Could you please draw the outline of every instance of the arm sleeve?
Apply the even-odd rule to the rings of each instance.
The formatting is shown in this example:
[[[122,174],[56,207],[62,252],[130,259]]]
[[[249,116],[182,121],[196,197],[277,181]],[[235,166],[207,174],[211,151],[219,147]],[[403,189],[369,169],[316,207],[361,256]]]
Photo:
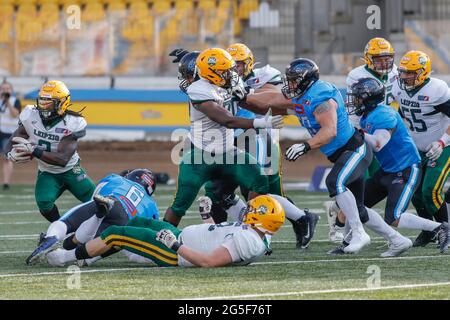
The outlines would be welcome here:
[[[444,114],[448,117],[450,118],[450,99],[445,102],[434,107],[436,110]]]
[[[233,262],[245,261],[250,260],[257,257],[261,255],[265,252],[265,247],[263,241],[252,234],[248,231],[244,230],[240,230],[239,232],[235,232],[233,235],[222,244],[229,252],[232,258]]]

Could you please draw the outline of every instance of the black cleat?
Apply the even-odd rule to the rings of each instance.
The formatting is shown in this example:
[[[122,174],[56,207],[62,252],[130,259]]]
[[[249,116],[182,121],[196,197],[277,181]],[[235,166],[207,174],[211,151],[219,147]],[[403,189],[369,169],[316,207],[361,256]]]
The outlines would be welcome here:
[[[296,248],[301,248],[303,237],[302,229],[300,225],[300,219],[296,221],[291,219],[288,219],[292,224],[293,229],[296,236]]]
[[[98,218],[102,218],[107,215],[114,206],[115,202],[115,199],[111,197],[107,196],[103,196],[96,194],[93,198],[94,201],[97,207],[97,210],[96,215]]]
[[[311,212],[310,213],[308,209],[305,209],[305,216],[304,216],[298,220],[303,236],[300,248],[305,250],[308,246],[314,235],[316,226],[320,218],[317,214]]]
[[[46,234],[42,232],[39,234],[37,246],[39,247],[41,245],[45,238]]]
[[[427,245],[428,243],[432,242],[436,235],[436,232],[434,231],[422,231],[419,235],[415,240],[413,244],[413,247],[423,247]]]
[[[45,237],[40,243],[40,244],[26,260],[26,264],[28,265],[32,265],[36,263],[40,258],[57,247],[59,244],[59,240],[55,237],[57,236],[52,236],[50,237]]]
[[[348,243],[344,242],[342,244],[331,250],[326,253],[329,255],[342,255],[347,253],[344,250],[345,247],[348,246]]]
[[[439,227],[434,230],[434,232],[436,232],[438,238],[439,244],[440,253],[444,253],[448,251],[448,247],[450,242],[450,231],[449,224],[445,222],[443,222]]]

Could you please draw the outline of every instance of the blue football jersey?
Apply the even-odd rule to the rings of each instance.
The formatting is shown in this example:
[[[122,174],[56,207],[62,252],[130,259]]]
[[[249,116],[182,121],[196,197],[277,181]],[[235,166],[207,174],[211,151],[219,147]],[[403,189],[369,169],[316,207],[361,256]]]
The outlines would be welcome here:
[[[104,196],[111,196],[120,201],[122,205],[125,209],[130,219],[137,216],[153,219],[159,219],[159,212],[156,203],[151,196],[149,196],[141,185],[116,174],[112,174],[99,181],[95,193]]]
[[[330,156],[340,148],[344,146],[348,142],[355,132],[355,129],[350,122],[348,116],[343,98],[337,88],[333,85],[319,79],[312,85],[302,97],[293,99],[292,101],[296,115],[303,127],[307,129],[312,137],[321,129],[320,125],[316,120],[313,114],[316,108],[325,101],[332,99],[338,104],[337,112],[337,136],[327,144],[321,147],[320,149],[326,156]]]
[[[399,113],[390,107],[383,105],[379,105],[365,117],[361,117],[360,121],[360,125],[363,130],[372,135],[377,129],[393,129],[393,132],[389,141],[380,151],[373,153],[379,162],[381,167],[385,172],[392,173],[399,172],[415,164],[419,163],[421,159],[417,149]]]

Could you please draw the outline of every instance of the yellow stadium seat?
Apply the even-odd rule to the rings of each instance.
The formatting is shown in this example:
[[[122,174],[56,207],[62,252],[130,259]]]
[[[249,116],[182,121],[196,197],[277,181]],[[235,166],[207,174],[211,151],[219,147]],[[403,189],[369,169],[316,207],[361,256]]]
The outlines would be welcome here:
[[[51,28],[59,23],[59,9],[57,4],[53,2],[45,2],[47,3],[43,3],[40,9],[39,14],[39,18],[42,22],[43,28],[44,31],[50,28]]]
[[[204,10],[209,10],[214,9],[216,8],[216,4],[215,0],[199,0],[198,4],[198,8]]]
[[[241,34],[242,29],[241,22],[238,17],[235,16],[233,19],[233,32],[235,36],[237,36]]]
[[[254,11],[258,10],[259,5],[258,0],[241,0],[241,2],[239,8],[239,18],[242,19],[248,19],[250,15],[251,12]]]
[[[219,7],[218,5],[219,10],[229,10],[232,4],[231,0],[221,0],[219,3]]]
[[[0,43],[5,44],[5,43],[9,43],[12,39],[11,34],[12,27],[12,23],[10,22],[1,22],[0,25]]]
[[[7,4],[4,4],[0,5],[0,19],[3,20],[8,19],[12,19],[14,12],[14,7],[11,5]]]
[[[82,20],[87,22],[91,22],[100,21],[104,19],[105,19],[105,12],[103,6],[100,2],[93,1],[89,1],[86,5],[82,14]]]
[[[148,7],[146,3],[143,1],[132,1],[130,5],[128,19],[138,19],[145,18],[151,15]]]
[[[152,10],[154,13],[159,14],[163,14],[168,12],[169,10],[170,12],[171,6],[170,1],[164,0],[155,0],[153,3]]]
[[[126,10],[126,6],[124,2],[119,0],[114,1],[108,2],[108,10],[112,12],[123,11],[124,11]]]

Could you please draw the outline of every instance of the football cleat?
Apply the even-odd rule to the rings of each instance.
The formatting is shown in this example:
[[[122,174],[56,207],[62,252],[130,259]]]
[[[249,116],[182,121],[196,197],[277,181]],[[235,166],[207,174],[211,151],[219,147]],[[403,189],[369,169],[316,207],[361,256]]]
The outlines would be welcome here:
[[[96,215],[98,218],[102,218],[107,215],[114,206],[115,202],[115,199],[111,197],[106,196],[102,196],[98,194],[93,197],[93,198],[98,210],[97,209]]]
[[[306,215],[299,219],[300,225],[301,230],[302,228],[302,233],[303,235],[301,244],[300,248],[302,249],[306,249],[311,241],[314,235],[316,226],[320,218],[317,214],[311,212],[310,213],[308,209],[304,209]]]
[[[434,230],[436,232],[438,239],[439,243],[440,253],[444,253],[448,251],[448,247],[450,243],[450,231],[449,224],[445,222],[439,226],[439,227]]]
[[[419,235],[415,240],[413,244],[413,247],[423,247],[434,240],[436,236],[436,232],[432,231],[422,231]]]
[[[296,248],[301,248],[303,239],[303,233],[302,229],[300,225],[300,219],[297,221],[293,220],[288,218],[288,219],[292,224],[293,230],[295,234],[296,238]]]
[[[67,263],[63,262],[63,252],[66,250],[59,248],[57,248],[47,253],[46,256],[48,264],[55,267],[61,267],[65,266],[65,264]]]
[[[44,232],[43,232],[41,232],[38,237],[37,247],[38,245],[39,247],[44,240],[46,235]]]
[[[59,245],[59,241],[56,236],[52,236],[50,237],[46,237],[40,241],[40,244],[26,260],[26,264],[28,265],[32,265],[36,263],[40,258],[49,252],[53,250]]]
[[[398,256],[412,247],[413,245],[412,241],[408,238],[403,236],[399,237],[398,241],[393,242],[389,243],[389,247],[388,251],[385,252],[380,255],[382,258],[394,257]]]
[[[357,253],[364,247],[370,244],[370,238],[368,234],[362,228],[358,230],[352,230],[352,238],[350,242],[349,241],[349,245],[344,248],[344,252],[349,253]]]
[[[335,248],[327,252],[328,255],[339,255],[346,254],[346,252],[344,250],[345,247],[348,246],[348,242],[347,244],[344,240],[344,242]]]

